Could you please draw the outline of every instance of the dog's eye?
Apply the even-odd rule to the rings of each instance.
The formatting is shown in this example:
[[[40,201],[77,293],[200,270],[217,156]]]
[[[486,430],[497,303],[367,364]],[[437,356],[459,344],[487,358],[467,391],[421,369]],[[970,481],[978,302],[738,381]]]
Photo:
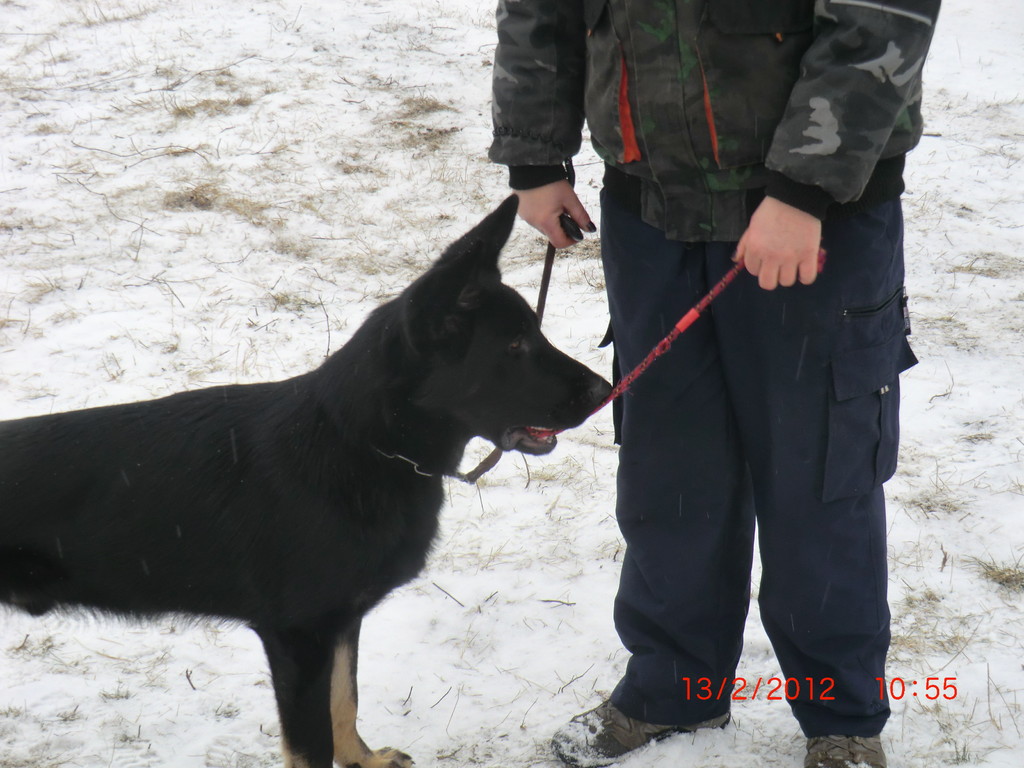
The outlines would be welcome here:
[[[508,347],[508,351],[511,353],[517,353],[522,350],[523,346],[523,338],[520,336],[511,342]]]

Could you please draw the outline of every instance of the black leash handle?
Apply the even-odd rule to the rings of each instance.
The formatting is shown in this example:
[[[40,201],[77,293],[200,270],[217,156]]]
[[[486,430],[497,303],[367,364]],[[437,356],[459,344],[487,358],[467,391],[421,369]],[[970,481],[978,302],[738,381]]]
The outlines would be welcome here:
[[[556,248],[549,242],[547,246],[536,310],[539,324],[543,322],[544,311],[546,306],[546,300],[553,268],[554,259]]]

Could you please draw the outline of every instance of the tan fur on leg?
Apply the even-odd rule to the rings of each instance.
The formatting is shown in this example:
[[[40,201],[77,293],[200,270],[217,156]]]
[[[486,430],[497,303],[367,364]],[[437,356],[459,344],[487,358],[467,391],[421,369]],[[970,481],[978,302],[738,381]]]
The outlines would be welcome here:
[[[390,748],[371,751],[359,735],[356,728],[357,708],[357,693],[355,677],[355,650],[347,641],[336,646],[331,685],[331,709],[333,729],[335,762],[343,768],[411,768],[414,762],[408,755]],[[303,768],[300,764],[293,768]]]
[[[309,768],[308,762],[302,757],[292,753],[286,742],[282,739],[282,749],[284,761],[284,768]]]

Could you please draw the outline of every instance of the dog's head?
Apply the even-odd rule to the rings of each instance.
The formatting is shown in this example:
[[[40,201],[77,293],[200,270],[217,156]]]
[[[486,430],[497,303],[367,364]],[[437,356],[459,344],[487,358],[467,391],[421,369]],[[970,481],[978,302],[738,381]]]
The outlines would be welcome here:
[[[543,455],[555,446],[555,438],[539,439],[529,434],[528,426],[556,430],[575,426],[583,421],[611,390],[607,381],[552,346],[542,334],[536,314],[519,294],[502,283],[497,260],[515,222],[518,200],[514,195],[446,250],[440,259],[401,295],[403,331],[409,346],[428,361],[428,373],[413,395],[417,407],[459,423],[465,432],[490,440],[503,449]]]

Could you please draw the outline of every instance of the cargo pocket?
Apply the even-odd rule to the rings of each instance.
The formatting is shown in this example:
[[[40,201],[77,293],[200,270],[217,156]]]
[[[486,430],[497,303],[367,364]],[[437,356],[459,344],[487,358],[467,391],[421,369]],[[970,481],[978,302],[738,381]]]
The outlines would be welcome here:
[[[831,362],[833,391],[829,406],[828,438],[822,499],[827,502],[864,494],[881,485],[893,475],[896,468],[899,439],[899,374],[916,364],[917,360],[907,340],[900,297],[902,290],[877,308],[848,310],[844,315],[844,334],[857,345],[835,354]]]

